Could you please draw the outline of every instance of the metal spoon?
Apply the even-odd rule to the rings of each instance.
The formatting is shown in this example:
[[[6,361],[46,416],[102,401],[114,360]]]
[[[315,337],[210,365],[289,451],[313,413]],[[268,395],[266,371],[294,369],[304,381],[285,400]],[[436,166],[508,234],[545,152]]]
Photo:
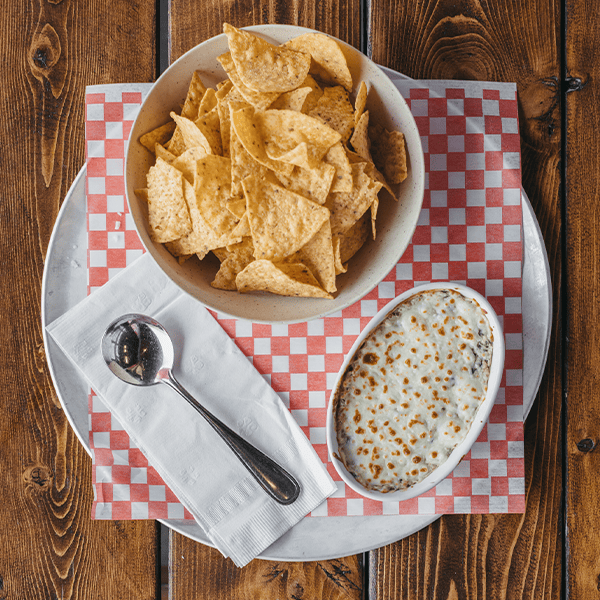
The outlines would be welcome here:
[[[296,480],[280,466],[233,431],[213,415],[185,390],[172,374],[174,358],[174,350],[172,342],[166,330],[155,320],[147,316],[138,314],[127,314],[117,319],[109,325],[102,339],[102,354],[109,369],[119,378],[127,383],[138,386],[147,386],[163,383],[175,390],[193,406],[208,422],[233,451],[264,490],[275,500],[281,504],[286,505],[293,503],[299,495],[300,487]]]

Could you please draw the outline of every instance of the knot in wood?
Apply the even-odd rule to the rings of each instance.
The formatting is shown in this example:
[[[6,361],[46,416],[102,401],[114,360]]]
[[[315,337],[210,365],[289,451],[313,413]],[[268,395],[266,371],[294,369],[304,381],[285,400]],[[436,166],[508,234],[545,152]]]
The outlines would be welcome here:
[[[596,445],[596,444],[593,440],[589,438],[586,438],[581,440],[576,444],[579,451],[585,453],[587,453],[593,451]]]
[[[23,478],[28,488],[41,491],[47,489],[52,485],[53,475],[50,469],[44,465],[34,465],[26,469],[24,473]]]
[[[48,72],[56,65],[61,55],[61,45],[59,37],[54,28],[49,24],[45,24],[41,31],[34,34],[29,54],[29,62],[33,72],[36,76],[43,75],[47,76]]]

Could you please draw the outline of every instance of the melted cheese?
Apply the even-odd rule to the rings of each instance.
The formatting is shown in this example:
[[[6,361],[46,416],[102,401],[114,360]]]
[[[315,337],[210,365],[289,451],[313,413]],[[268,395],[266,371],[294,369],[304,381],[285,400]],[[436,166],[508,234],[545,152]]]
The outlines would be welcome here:
[[[336,429],[340,457],[349,472],[367,489],[388,492],[404,489],[422,480],[447,459],[451,452],[465,437],[486,394],[492,355],[493,336],[489,322],[480,306],[474,301],[457,292],[449,290],[432,290],[409,298],[396,307],[366,339],[353,358],[341,380],[334,402]]]

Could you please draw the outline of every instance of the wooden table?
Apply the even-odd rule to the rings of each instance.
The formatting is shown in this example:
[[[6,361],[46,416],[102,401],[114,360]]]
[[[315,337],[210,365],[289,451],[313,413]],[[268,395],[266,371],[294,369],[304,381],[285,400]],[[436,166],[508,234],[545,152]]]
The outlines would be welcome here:
[[[0,426],[0,599],[145,599],[161,597],[160,532],[154,521],[94,522],[88,519],[92,500],[91,462],[70,428],[52,385],[44,354],[40,316],[41,278],[51,231],[65,193],[84,161],[84,91],[87,84],[154,80],[160,71],[189,48],[220,32],[223,20],[240,27],[264,22],[298,24],[333,34],[371,54],[374,60],[414,78],[474,79],[518,82],[523,182],[543,231],[552,270],[554,294],[554,329],[546,373],[526,427],[527,510],[524,515],[448,516],[402,541],[368,553],[327,562],[279,563],[256,560],[240,571],[213,550],[171,532],[169,542],[170,565],[165,583],[172,599],[263,598],[325,599],[342,598],[599,598],[600,590],[598,516],[598,413],[600,409],[598,267],[600,249],[598,199],[600,183],[600,135],[598,33],[600,22],[594,2],[575,0],[551,3],[542,0],[450,1],[327,0],[300,2],[156,0],[43,0],[34,3],[3,0],[0,14],[2,91],[0,95],[0,175],[1,189],[2,339]]]

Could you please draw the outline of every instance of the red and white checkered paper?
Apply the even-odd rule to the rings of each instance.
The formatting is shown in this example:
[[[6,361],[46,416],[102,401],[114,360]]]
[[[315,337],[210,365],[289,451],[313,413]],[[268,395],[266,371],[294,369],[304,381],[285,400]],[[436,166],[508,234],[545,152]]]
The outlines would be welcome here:
[[[522,239],[521,229],[520,158],[516,89],[514,84],[395,80],[408,103],[421,133],[427,174],[423,209],[411,243],[399,263],[372,292],[350,307],[330,317],[293,325],[263,325],[212,314],[284,401],[336,481],[339,490],[310,516],[359,516],[364,515],[523,512],[525,507],[523,423],[521,279]],[[485,295],[503,323],[506,342],[505,371],[494,409],[476,444],[451,475],[430,492],[405,502],[376,502],[361,497],[345,486],[328,460],[325,435],[326,407],[332,386],[345,354],[372,317],[390,300],[412,286],[438,279],[462,282]],[[139,106],[149,85],[100,85],[86,90],[88,289],[89,294],[144,252],[126,205],[123,172],[126,141]],[[96,493],[92,518],[192,518],[97,397],[90,393],[90,444],[94,454],[93,481]]]

